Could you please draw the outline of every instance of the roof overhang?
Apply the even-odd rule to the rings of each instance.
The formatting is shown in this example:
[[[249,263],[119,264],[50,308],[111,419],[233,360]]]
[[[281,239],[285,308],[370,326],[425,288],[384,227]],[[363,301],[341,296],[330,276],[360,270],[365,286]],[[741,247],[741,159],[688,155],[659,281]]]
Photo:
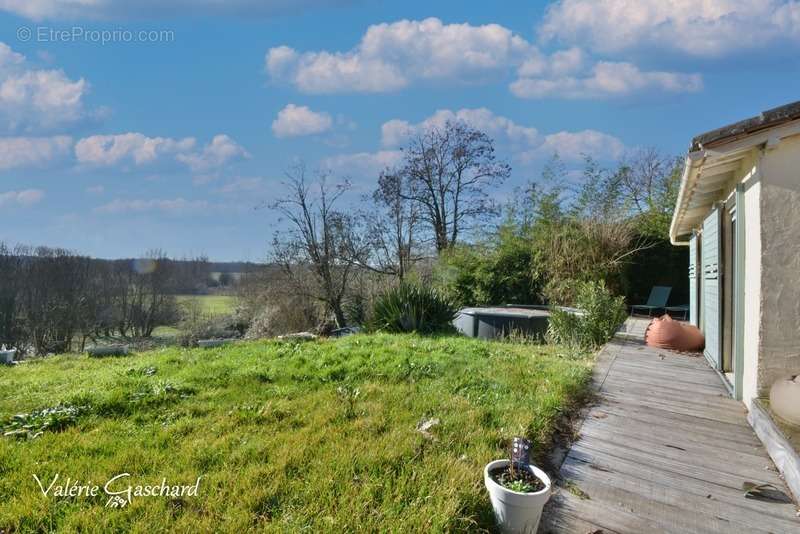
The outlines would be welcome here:
[[[726,139],[720,142],[711,143],[707,146],[695,145],[696,149],[688,154],[685,163],[679,192],[670,228],[670,240],[673,245],[688,245],[688,239],[693,231],[701,226],[703,220],[715,203],[723,200],[729,192],[732,180],[741,174],[743,161],[756,151],[775,148],[784,137],[800,134],[800,119],[756,132]]]
[[[693,230],[701,225],[704,218],[710,210],[714,203],[722,199],[728,183],[732,180],[734,175],[740,168],[746,153],[727,154],[723,156],[704,150],[700,150],[689,153],[686,159],[677,202],[670,228],[670,240],[673,245],[687,245],[689,236]]]

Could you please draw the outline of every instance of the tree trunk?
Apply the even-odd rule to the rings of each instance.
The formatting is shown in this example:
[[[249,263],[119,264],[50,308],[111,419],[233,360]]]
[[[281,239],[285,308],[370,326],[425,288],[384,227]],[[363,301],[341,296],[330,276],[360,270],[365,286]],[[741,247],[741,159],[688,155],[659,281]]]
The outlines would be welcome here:
[[[336,303],[332,305],[332,310],[334,314],[335,320],[338,328],[343,328],[347,326],[347,322],[343,311],[340,303]]]

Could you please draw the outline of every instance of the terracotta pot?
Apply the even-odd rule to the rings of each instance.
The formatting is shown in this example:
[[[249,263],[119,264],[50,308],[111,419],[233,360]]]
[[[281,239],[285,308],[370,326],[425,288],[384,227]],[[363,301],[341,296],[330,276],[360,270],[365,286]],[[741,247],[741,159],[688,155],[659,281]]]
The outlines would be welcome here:
[[[786,421],[795,425],[800,425],[800,375],[789,377],[776,381],[771,388],[770,393],[770,406],[773,412]]]
[[[703,349],[704,343],[704,337],[701,331],[693,325],[683,323],[673,320],[668,314],[658,318],[654,318],[649,325],[645,334],[645,341],[648,346],[680,351],[699,351]]]

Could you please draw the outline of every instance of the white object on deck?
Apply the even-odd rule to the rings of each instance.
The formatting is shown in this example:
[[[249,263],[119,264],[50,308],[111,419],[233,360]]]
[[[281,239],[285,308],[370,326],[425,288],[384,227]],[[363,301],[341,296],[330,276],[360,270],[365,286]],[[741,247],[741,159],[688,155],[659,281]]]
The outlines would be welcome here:
[[[795,425],[800,425],[800,375],[781,379],[775,382],[770,390],[770,406],[773,412],[786,421]]]

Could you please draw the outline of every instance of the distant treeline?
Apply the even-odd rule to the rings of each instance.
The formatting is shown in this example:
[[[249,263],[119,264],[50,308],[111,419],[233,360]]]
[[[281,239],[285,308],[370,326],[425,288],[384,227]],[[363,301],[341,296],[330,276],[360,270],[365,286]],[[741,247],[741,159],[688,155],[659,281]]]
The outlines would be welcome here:
[[[189,260],[172,260],[160,251],[153,251],[138,259],[106,260],[79,255],[67,250],[55,248],[18,246],[12,249],[0,243],[0,342],[39,354],[64,352],[83,348],[87,340],[102,336],[149,337],[157,326],[174,324],[180,317],[175,295],[185,293],[197,293],[207,290],[213,270],[228,265],[211,263],[204,258]],[[241,263],[239,267],[256,270],[259,265]]]
[[[208,262],[210,272],[223,273],[250,273],[258,271],[264,268],[264,264],[249,262]],[[179,263],[184,262],[191,262],[197,260],[173,260]]]

